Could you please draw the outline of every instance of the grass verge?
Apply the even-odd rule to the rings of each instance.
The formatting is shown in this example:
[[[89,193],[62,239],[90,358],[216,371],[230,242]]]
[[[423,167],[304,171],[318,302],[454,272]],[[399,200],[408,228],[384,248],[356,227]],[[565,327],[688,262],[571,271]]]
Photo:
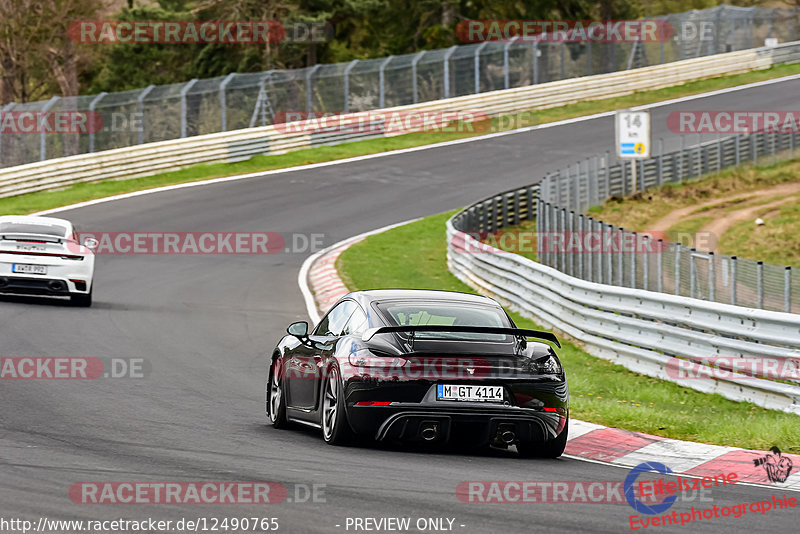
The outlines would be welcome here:
[[[572,416],[586,421],[678,439],[765,450],[774,445],[786,452],[800,453],[800,445],[796,438],[800,433],[800,416],[768,410],[749,403],[737,403],[716,395],[704,394],[674,384],[631,372],[621,366],[590,356],[573,343],[565,342],[560,354],[570,382]],[[451,216],[451,212],[428,217],[416,222],[372,236],[346,250],[337,260],[337,267],[349,289],[398,288],[442,289],[475,293],[472,289],[453,276],[446,268],[445,221]],[[522,328],[540,328],[531,320],[511,312],[514,321]]]
[[[180,170],[127,180],[80,184],[58,191],[34,193],[0,199],[0,214],[24,214],[88,200],[163,186],[246,173],[270,170],[407,148],[478,135],[486,132],[486,124],[477,125],[474,132],[466,131],[455,133],[415,133],[389,138],[353,142],[334,146],[300,150],[280,155],[256,156],[244,162],[197,165]],[[652,91],[638,92],[621,97],[576,103],[549,109],[522,113],[494,119],[489,129],[493,131],[545,123],[701,93],[800,73],[800,64],[776,65],[764,70],[707,79]]]

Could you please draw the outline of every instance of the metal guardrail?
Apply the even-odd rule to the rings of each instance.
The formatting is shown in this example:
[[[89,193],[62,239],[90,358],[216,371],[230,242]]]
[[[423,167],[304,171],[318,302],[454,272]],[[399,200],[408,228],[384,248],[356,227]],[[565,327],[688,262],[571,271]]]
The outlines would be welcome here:
[[[752,402],[764,407],[800,414],[800,386],[731,372],[706,376],[690,373],[682,377],[676,362],[686,360],[701,366],[707,357],[726,357],[732,360],[770,357],[781,360],[800,359],[800,315],[758,310],[636,289],[612,286],[581,280],[516,254],[505,252],[480,242],[471,233],[468,210],[463,210],[447,222],[448,266],[451,272],[470,286],[533,318],[545,327],[557,329],[580,342],[590,354],[610,360],[636,372],[674,382],[686,387],[709,393],[718,393],[732,400]],[[530,217],[534,212],[516,214],[510,199],[527,195],[536,196],[537,187],[503,193],[501,206],[507,206],[507,217]],[[532,198],[526,204],[536,205]]]
[[[194,164],[240,161],[259,154],[279,154],[298,149],[394,135],[379,127],[353,131],[346,129],[332,131],[301,121],[290,129],[271,126],[216,133],[60,158],[0,169],[0,197],[61,188],[75,183],[140,177],[178,169]],[[477,110],[490,117],[559,106],[579,101],[608,98],[710,77],[766,68],[774,64],[800,60],[800,41],[781,45],[685,60],[663,65],[492,92],[387,109],[384,113],[420,111],[427,112]],[[344,116],[356,119],[359,113]]]
[[[7,104],[2,112],[86,110],[103,117],[103,127],[94,133],[78,134],[4,132],[0,137],[0,168],[55,158],[272,124],[282,121],[281,115],[290,112],[352,112],[400,106],[636,68],[757,47],[770,37],[786,43],[800,38],[799,10],[733,7],[725,5],[655,18],[672,24],[675,37],[663,42],[630,43],[552,42],[529,40],[478,43],[410,54],[297,69],[238,74],[129,91],[72,97],[55,97],[47,101]]]
[[[609,154],[587,158],[556,172],[547,175],[538,186],[540,193],[533,201],[529,188],[497,195],[466,208],[464,227],[459,229],[475,232],[494,232],[507,226],[518,224],[532,213],[538,213],[535,245],[538,262],[587,281],[659,292],[767,310],[800,313],[800,276],[790,267],[713,252],[639,233],[603,222],[585,214],[590,207],[602,204],[609,197],[622,197],[670,182],[680,182],[748,162],[773,161],[794,158],[800,141],[799,133],[758,133],[717,139],[668,153],[661,152],[649,159],[637,161],[636,184],[632,184],[631,164],[610,164]]]

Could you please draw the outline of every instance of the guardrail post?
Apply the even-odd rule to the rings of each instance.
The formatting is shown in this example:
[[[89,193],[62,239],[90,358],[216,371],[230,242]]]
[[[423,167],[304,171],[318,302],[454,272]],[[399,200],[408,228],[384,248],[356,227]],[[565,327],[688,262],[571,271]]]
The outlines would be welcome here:
[[[40,161],[44,161],[46,158],[46,134],[47,128],[44,127],[44,123],[47,119],[47,111],[61,98],[57,96],[54,96],[44,105],[40,111],[39,119],[40,139]]]
[[[731,283],[731,305],[737,305],[737,256],[731,256],[730,261]]]
[[[444,86],[444,97],[445,99],[450,97],[450,75],[449,62],[450,58],[457,48],[458,47],[454,45],[448,49],[443,58],[443,64]]]
[[[380,64],[379,69],[379,108],[385,108],[385,68],[394,56],[390,55]]]
[[[107,95],[107,92],[102,92],[93,98],[88,107],[90,119],[94,124],[95,120],[95,116],[94,112],[97,105],[104,96]],[[95,135],[96,125],[89,125],[89,152],[92,153],[94,152],[95,144]]]
[[[787,313],[791,313],[792,309],[791,300],[791,276],[792,268],[786,265],[784,273],[784,311]]]
[[[180,99],[181,103],[180,108],[181,134],[181,138],[185,138],[187,135],[187,131],[188,113],[186,97],[188,92],[198,80],[196,79],[192,79],[184,85],[180,92]]]
[[[675,244],[676,249],[675,252],[675,271],[674,275],[675,283],[675,295],[680,295],[680,279],[681,269],[680,260],[680,256],[682,245],[678,244]]]
[[[138,133],[138,144],[144,144],[144,118],[143,103],[144,99],[155,87],[155,85],[148,85],[137,97],[137,112],[141,118],[141,127]]]
[[[480,94],[480,54],[484,48],[488,45],[490,41],[485,41],[476,48],[474,54],[474,94]]]
[[[233,72],[227,75],[225,79],[221,82],[219,87],[220,99],[221,123],[221,131],[224,132],[228,130],[226,130],[227,124],[227,114],[226,87],[230,82],[237,74]]]
[[[714,252],[708,252],[709,260],[709,296],[709,300],[716,303],[715,292],[716,281],[715,272],[715,268],[714,263],[715,257]]]
[[[758,260],[757,263],[757,289],[758,309],[764,309],[764,294],[763,271],[763,261]]]
[[[313,75],[322,65],[318,64],[306,69],[306,74],[305,78],[306,106],[306,113],[310,114],[312,110],[312,82],[311,82]]]
[[[664,246],[663,239],[658,239],[658,245],[656,263],[656,267],[657,271],[656,274],[657,292],[663,292],[663,248]]]
[[[418,103],[418,90],[417,69],[417,65],[420,60],[424,55],[427,51],[421,51],[413,57],[411,64],[412,86],[412,103],[414,104]]]
[[[349,75],[351,70],[356,66],[359,61],[360,60],[356,59],[350,62],[345,68],[343,74],[343,82],[344,86],[343,90],[344,104],[343,110],[345,113],[349,113]]]

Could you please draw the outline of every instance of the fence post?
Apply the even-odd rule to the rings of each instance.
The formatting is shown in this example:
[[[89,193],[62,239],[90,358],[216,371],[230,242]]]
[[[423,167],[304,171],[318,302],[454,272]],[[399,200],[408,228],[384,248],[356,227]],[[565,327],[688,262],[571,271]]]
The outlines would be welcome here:
[[[605,167],[605,192],[604,190],[605,195],[604,200],[611,196],[610,191],[610,152],[607,150],[605,153],[605,161],[604,159]]]
[[[40,160],[43,161],[46,159],[46,134],[47,128],[45,128],[44,123],[46,120],[47,111],[61,98],[57,96],[54,96],[43,106],[40,112],[38,124],[40,131]]]
[[[343,77],[343,81],[344,85],[343,94],[344,101],[343,104],[343,111],[348,114],[349,110],[349,74],[351,70],[355,67],[359,60],[355,59],[348,64],[344,70]]]
[[[566,57],[565,59],[566,49],[566,42],[562,40],[560,50],[560,79],[562,80],[566,78],[565,69],[565,63]]]
[[[791,269],[790,265],[785,267],[784,282],[784,311],[787,313],[791,313]]]
[[[415,104],[418,102],[418,92],[417,69],[417,65],[420,60],[424,55],[427,52],[423,50],[416,55],[413,59],[411,63],[412,87],[412,103]]]
[[[585,250],[582,248],[584,254],[586,254],[587,266],[587,280],[594,283],[594,269],[592,255],[593,251],[589,250]],[[594,233],[594,219],[590,217],[586,218],[588,228],[581,239],[582,247],[589,241],[589,236]]]
[[[731,283],[731,305],[737,305],[737,256],[731,256],[730,261]]]
[[[774,132],[770,133],[771,142],[772,162],[773,166],[776,162],[776,134],[777,133]]]
[[[740,147],[741,135],[736,135],[735,138],[735,162],[736,166],[740,165],[741,158]]]
[[[476,47],[474,54],[474,94],[480,94],[480,55],[483,49],[488,45],[490,41],[484,41],[483,43]]]
[[[577,253],[573,253],[573,256],[577,256],[578,268],[578,278],[584,280],[584,268],[583,264],[584,252],[581,245],[581,247]],[[583,242],[584,230],[584,224],[585,218],[583,214],[578,214],[578,237],[582,245]]]
[[[537,209],[534,213],[533,208],[533,198],[534,186],[528,186],[527,191],[526,199],[527,205],[527,220],[533,220],[534,218],[538,218],[539,214],[538,209],[539,204],[536,203]],[[540,195],[537,195],[537,199],[538,199]]]
[[[560,211],[559,232],[561,233],[562,239],[560,242],[563,243],[563,235],[566,233],[566,209],[562,207]],[[563,250],[555,252],[560,256],[560,271],[566,273],[566,266],[565,249],[561,248]]]
[[[314,73],[322,66],[319,64],[307,69],[305,79],[306,101],[306,111],[308,115],[312,110],[312,85],[311,80]]]
[[[763,273],[763,261],[758,260],[757,263],[757,287],[758,309],[764,309],[764,296]]]
[[[679,177],[678,181],[681,182],[683,181],[683,171],[684,173],[683,167],[684,167],[683,163],[685,148],[685,139],[684,135],[681,135],[680,138],[679,164],[679,169],[678,173]]]
[[[586,46],[587,68],[586,75],[593,75],[592,54],[591,39],[586,39]]]
[[[663,165],[664,143],[663,136],[662,138],[659,138],[659,155],[657,161],[657,178],[659,188],[663,183]]]
[[[709,260],[709,300],[716,303],[715,292],[716,281],[715,272],[715,268],[714,263],[715,257],[714,252],[708,252]]]
[[[606,257],[607,261],[606,266],[606,272],[609,285],[613,285],[613,260],[611,250],[606,251]],[[609,241],[614,239],[612,225],[608,223],[607,228],[609,235]]]
[[[385,69],[388,64],[393,58],[394,56],[390,55],[380,64],[379,69],[379,108],[385,108]]]
[[[186,96],[188,92],[198,80],[197,79],[193,79],[186,83],[180,92],[181,106],[180,110],[181,116],[181,138],[185,138],[187,136],[188,124],[188,111],[187,107]]]
[[[695,299],[696,289],[696,270],[695,255],[696,249],[691,247],[689,256],[690,264],[689,274],[690,290],[690,297]]]
[[[538,84],[538,58],[539,52],[538,45],[538,41],[534,41],[532,48],[532,56],[533,54],[532,63],[532,79],[533,77],[532,84],[534,85]]]
[[[682,245],[678,244],[675,244],[676,248],[675,255],[675,272],[674,276],[675,280],[675,295],[680,295],[680,272],[681,274],[680,265],[680,256]]]
[[[107,93],[105,92],[101,92],[91,101],[88,107],[90,117],[93,123],[95,122],[94,117],[95,117],[94,112],[98,103]],[[96,126],[90,125],[89,128],[89,152],[92,153],[94,152],[95,144],[95,130]]]
[[[445,99],[450,97],[450,77],[449,62],[450,58],[455,51],[458,47],[455,45],[448,49],[443,58],[443,64],[444,86],[444,97]]]
[[[537,217],[535,231],[536,229],[537,244],[537,248],[536,252],[538,261],[543,264],[546,265],[545,259],[543,254],[541,234],[543,234],[545,219],[543,216],[543,207],[541,199],[537,199]],[[530,188],[528,193],[528,201],[530,201]]]
[[[141,126],[138,133],[138,144],[143,144],[144,140],[144,120],[143,103],[144,99],[155,87],[155,85],[148,85],[137,97],[137,112],[141,118],[140,122]]]
[[[649,255],[648,257],[650,246],[650,237],[647,235],[643,235],[642,257],[643,285],[642,289],[647,290],[649,286],[648,282],[649,270]]]
[[[220,84],[219,88],[220,98],[221,126],[221,131],[224,132],[228,130],[226,130],[227,122],[227,110],[226,91],[226,87],[235,76],[237,74],[232,72],[227,75]]]
[[[631,282],[630,287],[636,289],[636,260],[637,256],[636,252],[636,245],[638,241],[639,237],[636,232],[632,232],[633,236],[632,240],[634,245],[634,249],[631,253],[630,270],[631,278]]]
[[[510,89],[509,64],[509,48],[519,39],[520,35],[516,35],[505,44],[503,51],[504,81],[504,89]]]
[[[623,256],[621,248],[624,237],[624,231],[622,228],[618,228],[617,233],[619,237],[619,242],[617,248],[617,265],[618,277],[617,286],[622,287],[624,283],[624,275]]]
[[[656,267],[657,271],[656,275],[657,291],[659,292],[663,292],[663,263],[662,265],[663,257],[663,239],[658,239],[658,245],[656,263]]]
[[[717,163],[717,172],[720,172],[722,168],[723,152],[723,148],[722,137],[718,138],[717,151],[718,158]]]

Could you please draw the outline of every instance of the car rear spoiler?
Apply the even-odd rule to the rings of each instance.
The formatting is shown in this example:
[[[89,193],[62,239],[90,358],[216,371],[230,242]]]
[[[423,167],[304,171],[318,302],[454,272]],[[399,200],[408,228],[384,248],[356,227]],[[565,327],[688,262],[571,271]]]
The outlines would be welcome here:
[[[530,337],[553,342],[557,347],[562,348],[557,338],[553,333],[526,329],[501,327],[467,326],[425,325],[417,326],[394,326],[376,327],[368,329],[362,334],[362,341],[367,342],[373,338],[376,334],[407,332],[412,335],[417,332],[446,332],[500,334],[506,335]]]
[[[32,241],[55,243],[61,243],[67,238],[45,234],[14,233],[5,233],[0,235],[0,240],[9,240]]]

